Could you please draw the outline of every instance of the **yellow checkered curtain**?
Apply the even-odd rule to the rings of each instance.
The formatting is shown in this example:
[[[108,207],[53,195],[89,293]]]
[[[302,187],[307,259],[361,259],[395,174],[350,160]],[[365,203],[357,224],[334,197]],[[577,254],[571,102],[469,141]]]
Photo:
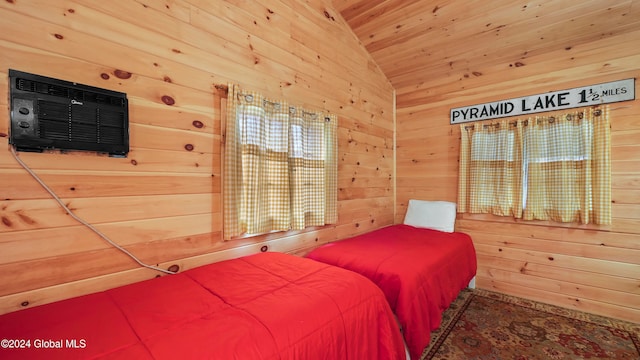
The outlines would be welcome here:
[[[332,129],[331,118],[323,116],[321,112],[310,112],[300,108],[290,107],[290,135],[289,152],[292,216],[291,223],[292,229],[302,229],[308,226],[320,226],[325,224],[327,191],[334,186],[326,186],[329,179],[328,165],[325,160],[325,153],[333,153],[330,148],[325,150],[327,143],[325,139],[329,140],[332,136],[325,136],[325,128]]]
[[[338,150],[337,125],[337,116],[333,114],[324,114],[324,142],[325,178],[325,224],[336,224],[338,219],[338,175],[337,171],[338,167],[338,162],[337,158]]]
[[[521,217],[522,211],[521,193],[522,189],[522,123],[501,122],[490,124],[461,125],[460,171],[459,182],[458,202],[457,206],[458,212],[485,213],[506,216]]]
[[[284,101],[275,101],[265,98],[261,94],[242,90],[236,85],[230,85],[228,94],[223,185],[224,201],[224,238],[228,239],[245,234],[256,234],[324,225],[336,221],[337,213],[337,180],[336,147],[327,147],[327,127],[333,127],[333,138],[329,143],[335,146],[335,118],[289,105]]]
[[[523,195],[525,199],[524,220],[550,220],[560,222],[571,222],[605,224],[611,224],[610,135],[609,107],[598,109],[588,108],[568,113],[544,117],[534,117],[524,131],[526,145],[525,160],[528,176],[527,192]]]
[[[559,222],[571,222],[603,224],[611,224],[610,131],[609,107],[583,109],[550,116],[541,116],[508,122],[504,121],[488,124],[461,125],[460,169],[459,173],[458,212],[483,213],[533,220],[549,220]]]
[[[224,143],[223,180],[223,234],[225,239],[229,239],[244,232],[247,228],[241,224],[240,205],[240,200],[242,196],[242,147],[240,130],[237,119],[238,118],[237,111],[239,110],[238,99],[241,96],[239,86],[230,84],[228,88],[225,126]]]

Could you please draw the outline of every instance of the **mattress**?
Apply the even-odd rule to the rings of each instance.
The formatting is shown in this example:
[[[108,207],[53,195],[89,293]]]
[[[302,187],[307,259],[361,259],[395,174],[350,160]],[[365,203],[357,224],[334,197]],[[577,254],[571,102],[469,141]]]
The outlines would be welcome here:
[[[186,271],[97,293],[10,313],[0,316],[0,338],[9,340],[0,349],[0,359],[72,359],[76,358],[169,359],[404,359],[404,348],[395,318],[381,291],[367,279],[356,273],[303,258],[280,253],[262,253],[246,257],[215,263]]]
[[[309,258],[356,272],[370,279],[383,291],[388,302],[397,316],[412,359],[418,359],[430,340],[430,333],[440,325],[444,311],[476,274],[477,266],[476,255],[472,240],[467,234],[458,232],[447,232],[400,224],[390,226],[350,238],[330,243],[315,249],[306,256]]]

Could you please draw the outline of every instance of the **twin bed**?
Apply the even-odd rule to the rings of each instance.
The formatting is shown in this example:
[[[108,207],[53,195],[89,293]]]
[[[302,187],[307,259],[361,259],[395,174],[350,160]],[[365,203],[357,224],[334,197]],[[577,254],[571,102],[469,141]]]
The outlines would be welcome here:
[[[279,253],[260,253],[255,255],[208,265],[172,275],[141,282],[102,292],[49,304],[0,316],[0,338],[11,340],[0,348],[0,359],[222,359],[381,359],[396,360],[404,358],[403,342],[392,313],[379,289],[359,274],[296,256]]]
[[[401,224],[387,227],[365,234],[326,245],[311,252],[306,257],[359,273],[373,281],[383,292],[389,304],[397,317],[412,359],[419,359],[425,347],[429,344],[430,332],[440,325],[442,313],[465,287],[470,283],[476,272],[476,257],[474,248],[469,236],[463,233],[451,233]]]
[[[180,273],[0,316],[0,338],[13,340],[10,347],[0,347],[0,358],[65,358],[115,358],[163,359],[188,358],[243,359],[405,359],[403,334],[412,359],[419,359],[423,349],[428,345],[430,331],[439,326],[442,313],[474,276],[476,269],[475,252],[470,237],[452,229],[412,222],[410,214],[440,218],[441,212],[432,213],[411,204],[404,224],[394,225],[317,248],[304,258],[280,253],[263,253],[207,265]]]

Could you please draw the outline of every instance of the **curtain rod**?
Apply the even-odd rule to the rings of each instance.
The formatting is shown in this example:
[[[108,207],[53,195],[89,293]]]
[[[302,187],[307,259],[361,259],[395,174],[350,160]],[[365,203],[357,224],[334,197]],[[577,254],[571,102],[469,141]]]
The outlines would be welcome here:
[[[218,93],[221,97],[227,99],[229,90],[228,85],[222,84],[214,84],[214,87]],[[303,113],[309,115],[314,115],[314,118],[317,114],[316,113],[303,110]],[[325,116],[324,119],[327,123],[331,121],[331,117],[329,116]],[[272,104],[278,104],[267,100],[264,100]],[[320,111],[321,114],[324,111]]]
[[[547,121],[551,123],[555,122],[556,116],[548,116],[550,117],[540,118],[536,120],[539,125],[542,121]],[[490,124],[483,124],[483,128],[487,128],[492,126],[498,128],[500,127],[500,123],[494,123]],[[594,111],[594,116],[600,116],[602,112],[599,108]],[[566,114],[567,121],[572,121],[574,114]],[[464,129],[466,130],[475,129],[475,124],[473,125],[465,126]],[[517,126],[518,120],[514,120],[516,121],[508,122],[508,125]],[[584,116],[583,112],[579,112],[577,115],[579,119],[582,119]],[[527,119],[522,122],[524,126],[528,126],[529,119]]]
[[[219,84],[214,84],[214,87],[218,93],[221,97],[226,99],[228,96],[228,90],[229,90],[227,85]]]

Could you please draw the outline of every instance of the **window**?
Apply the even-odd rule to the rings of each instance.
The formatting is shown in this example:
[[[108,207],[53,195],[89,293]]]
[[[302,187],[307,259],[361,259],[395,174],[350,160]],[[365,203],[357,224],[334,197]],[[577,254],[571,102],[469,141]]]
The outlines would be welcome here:
[[[241,91],[238,86],[229,86],[226,128],[223,186],[224,202],[224,238],[229,239],[241,235],[260,234],[273,231],[296,230],[312,226],[319,226],[337,222],[337,117],[289,105],[285,101],[276,102],[266,99],[259,94]]]
[[[521,218],[525,220],[548,220],[560,222],[573,222],[603,224],[611,224],[610,137],[610,122],[607,108],[601,109],[588,108],[576,112],[544,117],[538,117],[510,122],[506,120],[491,124],[461,125],[462,138],[461,143],[458,212],[484,213]]]

